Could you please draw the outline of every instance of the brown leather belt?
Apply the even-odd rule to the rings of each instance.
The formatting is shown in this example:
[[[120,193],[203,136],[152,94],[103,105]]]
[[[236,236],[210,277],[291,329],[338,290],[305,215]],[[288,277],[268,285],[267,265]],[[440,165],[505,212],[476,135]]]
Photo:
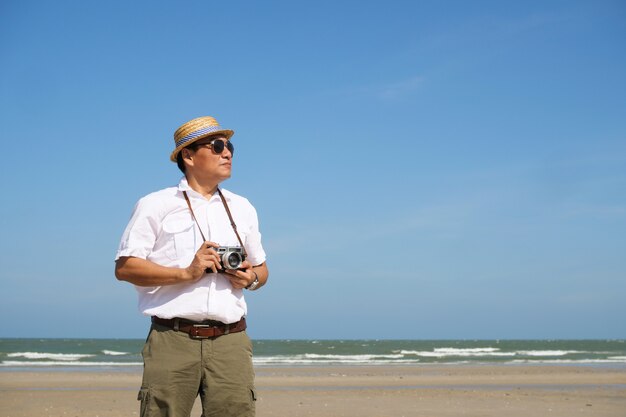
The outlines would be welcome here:
[[[232,333],[241,332],[247,328],[245,318],[243,318],[237,322],[228,324],[215,321],[196,322],[180,318],[164,319],[154,316],[152,316],[152,323],[168,327],[176,331],[180,331],[188,334],[193,339],[200,339],[213,338]]]

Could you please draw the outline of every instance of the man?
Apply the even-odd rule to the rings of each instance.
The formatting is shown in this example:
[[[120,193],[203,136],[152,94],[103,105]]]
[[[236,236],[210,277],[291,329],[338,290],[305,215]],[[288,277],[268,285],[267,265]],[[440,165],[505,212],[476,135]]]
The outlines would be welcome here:
[[[252,345],[245,331],[247,310],[243,290],[257,290],[267,282],[268,272],[255,208],[244,198],[217,186],[231,176],[234,147],[230,141],[234,131],[221,128],[213,117],[200,117],[183,124],[174,134],[175,148],[170,157],[184,174],[177,187],[167,188],[148,195],[138,201],[117,252],[115,273],[117,278],[135,284],[139,297],[139,307],[143,314],[152,316],[152,325],[142,353],[144,360],[144,375],[138,398],[141,402],[141,416],[189,416],[197,395],[201,396],[203,416],[253,416],[255,412],[254,372],[252,366]],[[221,253],[219,247],[232,247],[230,255]]]

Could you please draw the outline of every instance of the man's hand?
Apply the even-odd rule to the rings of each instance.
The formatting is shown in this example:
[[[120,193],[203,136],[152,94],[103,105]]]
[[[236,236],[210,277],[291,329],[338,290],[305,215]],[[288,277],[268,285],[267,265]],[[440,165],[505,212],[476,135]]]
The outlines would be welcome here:
[[[234,270],[226,269],[226,272],[233,288],[238,289],[242,289],[248,287],[254,280],[256,276],[252,269],[252,265],[248,261],[244,261],[241,265],[241,270]]]
[[[215,249],[219,247],[219,244],[213,242],[205,241],[195,255],[190,265],[185,269],[187,277],[190,281],[195,281],[201,278],[208,269],[215,272],[222,267],[219,257]]]

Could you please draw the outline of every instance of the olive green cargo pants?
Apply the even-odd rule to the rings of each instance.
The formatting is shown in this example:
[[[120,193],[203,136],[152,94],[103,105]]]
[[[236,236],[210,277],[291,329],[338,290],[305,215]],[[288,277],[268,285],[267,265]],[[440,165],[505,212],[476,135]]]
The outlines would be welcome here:
[[[153,324],[143,349],[144,367],[143,379],[138,398],[141,402],[141,417],[189,417],[197,395],[201,396],[203,417],[223,416],[253,417],[255,413],[254,371],[252,364],[252,344],[245,331],[226,335],[210,339],[191,339],[188,334]]]

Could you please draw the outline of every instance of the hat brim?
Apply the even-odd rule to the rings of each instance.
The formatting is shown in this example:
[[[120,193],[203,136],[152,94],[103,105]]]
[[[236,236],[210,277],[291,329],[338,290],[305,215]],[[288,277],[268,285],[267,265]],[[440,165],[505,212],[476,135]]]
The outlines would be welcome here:
[[[170,157],[171,162],[176,162],[178,153],[184,148],[188,147],[197,141],[204,138],[214,136],[225,136],[228,140],[233,136],[234,132],[233,130],[223,129],[224,130],[219,130],[206,133],[190,140],[182,144],[175,148]]]

